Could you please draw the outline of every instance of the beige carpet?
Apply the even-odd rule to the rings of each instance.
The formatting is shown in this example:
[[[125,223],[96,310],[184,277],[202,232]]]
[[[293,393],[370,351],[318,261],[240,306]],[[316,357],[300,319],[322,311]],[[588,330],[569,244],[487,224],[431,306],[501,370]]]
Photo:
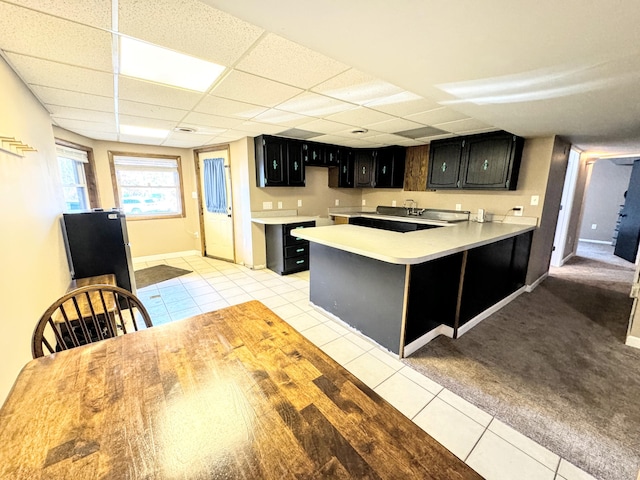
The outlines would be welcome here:
[[[604,245],[582,244],[576,256],[560,269],[552,269],[549,277],[531,293],[525,293],[457,340],[439,337],[407,359],[405,363],[433,379],[599,479],[634,480],[640,467],[640,350],[625,346],[624,341],[632,302],[628,296],[635,266],[611,255],[612,248]]]

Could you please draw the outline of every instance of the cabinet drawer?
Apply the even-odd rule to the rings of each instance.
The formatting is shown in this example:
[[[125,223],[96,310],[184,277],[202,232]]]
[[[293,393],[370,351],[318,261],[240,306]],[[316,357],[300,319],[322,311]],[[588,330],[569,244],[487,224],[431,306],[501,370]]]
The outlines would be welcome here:
[[[298,224],[291,224],[283,225],[283,231],[284,239],[285,246],[299,245],[300,244],[307,243],[307,241],[301,238],[290,235],[291,230],[298,228],[302,228],[315,227],[315,221],[311,221],[309,222],[302,222]]]
[[[285,272],[289,272],[308,269],[309,259],[308,255],[300,257],[286,258],[284,262],[285,269],[284,267]]]
[[[302,244],[286,247],[285,248],[285,258],[290,258],[299,256],[308,255],[309,251],[309,246],[307,241],[304,243],[300,243]]]

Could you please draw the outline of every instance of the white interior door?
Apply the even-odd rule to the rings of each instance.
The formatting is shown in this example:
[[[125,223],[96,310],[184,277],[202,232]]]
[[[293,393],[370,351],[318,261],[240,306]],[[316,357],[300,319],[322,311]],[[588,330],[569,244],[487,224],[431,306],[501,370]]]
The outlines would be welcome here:
[[[565,260],[564,254],[567,242],[567,236],[574,198],[579,166],[580,154],[578,151],[572,148],[570,152],[563,190],[559,215],[553,244],[554,248],[551,259],[551,265],[557,267],[562,266]]]
[[[235,262],[233,222],[233,209],[232,202],[229,154],[227,149],[223,149],[207,152],[198,152],[198,158],[200,173],[200,190],[202,197],[203,210],[202,210],[204,230],[203,234],[204,238],[205,255]],[[224,173],[226,189],[227,211],[223,213],[212,212],[208,210],[207,205],[205,182],[205,160],[222,158],[224,161]]]

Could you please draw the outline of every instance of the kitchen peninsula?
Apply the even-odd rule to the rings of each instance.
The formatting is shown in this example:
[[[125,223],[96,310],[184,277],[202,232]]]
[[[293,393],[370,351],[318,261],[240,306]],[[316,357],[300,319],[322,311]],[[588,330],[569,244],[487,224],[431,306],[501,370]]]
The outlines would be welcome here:
[[[425,222],[418,219],[394,218],[398,221],[428,223],[439,228],[402,232],[349,224],[306,228],[294,234],[310,242],[310,300],[312,304],[337,318],[401,357],[409,355],[441,333],[455,338],[483,319],[492,308],[506,304],[523,291],[534,226],[508,223],[446,222]],[[388,216],[380,216],[387,220],[395,220]]]

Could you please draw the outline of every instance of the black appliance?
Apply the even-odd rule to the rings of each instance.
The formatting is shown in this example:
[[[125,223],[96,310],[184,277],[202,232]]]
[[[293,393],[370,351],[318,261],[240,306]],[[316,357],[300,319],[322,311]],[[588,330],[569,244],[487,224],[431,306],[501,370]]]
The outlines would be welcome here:
[[[116,284],[136,295],[136,285],[126,223],[125,215],[118,210],[106,211],[99,210],[87,212],[63,214],[63,229],[72,278],[82,278],[112,273],[116,276]]]

